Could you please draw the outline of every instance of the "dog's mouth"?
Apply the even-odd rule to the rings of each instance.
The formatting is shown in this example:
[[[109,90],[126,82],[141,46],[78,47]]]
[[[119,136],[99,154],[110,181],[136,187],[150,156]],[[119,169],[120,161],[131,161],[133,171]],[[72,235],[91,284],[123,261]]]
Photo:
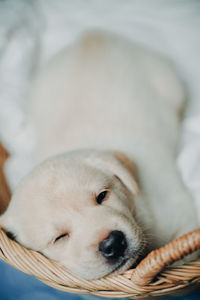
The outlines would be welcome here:
[[[119,262],[118,264],[114,269],[112,272],[112,273],[115,272],[116,272],[124,266],[131,258],[132,257],[123,257],[121,260],[120,264]]]
[[[135,258],[128,256],[129,257],[125,257],[121,258],[120,262],[117,263],[113,269],[113,270],[110,271],[107,275],[109,274],[116,275],[121,273],[131,267],[135,261]]]
[[[127,269],[135,267],[142,259],[145,255],[146,251],[145,252],[146,247],[146,243],[145,243],[142,241],[139,248],[136,250],[128,251],[128,253],[122,257],[121,258],[118,262],[115,267],[115,268],[109,273],[114,275],[119,274],[127,270]]]

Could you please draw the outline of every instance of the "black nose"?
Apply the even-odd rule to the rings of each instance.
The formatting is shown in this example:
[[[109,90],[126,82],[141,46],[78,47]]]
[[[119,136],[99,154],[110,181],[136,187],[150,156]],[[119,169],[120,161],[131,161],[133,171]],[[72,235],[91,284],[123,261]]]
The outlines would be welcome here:
[[[114,231],[112,231],[107,238],[102,241],[99,245],[99,250],[105,258],[110,259],[117,259],[122,256],[123,256],[125,251],[127,247],[127,242],[124,233],[120,231],[116,230]]]

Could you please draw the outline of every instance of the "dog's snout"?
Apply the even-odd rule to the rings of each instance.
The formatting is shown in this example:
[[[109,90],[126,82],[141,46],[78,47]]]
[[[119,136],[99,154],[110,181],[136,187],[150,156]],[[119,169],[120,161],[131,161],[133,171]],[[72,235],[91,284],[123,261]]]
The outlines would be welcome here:
[[[127,247],[127,243],[126,238],[123,232],[116,230],[115,230],[111,232],[108,237],[101,242],[100,242],[99,246],[99,250],[104,257],[108,259],[117,259],[122,256],[123,256],[125,251]]]

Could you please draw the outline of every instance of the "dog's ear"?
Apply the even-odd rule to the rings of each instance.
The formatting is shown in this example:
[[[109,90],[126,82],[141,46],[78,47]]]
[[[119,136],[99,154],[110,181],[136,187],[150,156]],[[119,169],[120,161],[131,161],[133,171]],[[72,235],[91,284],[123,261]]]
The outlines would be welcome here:
[[[114,157],[116,158],[119,164],[119,166],[116,166],[116,174],[123,182],[135,195],[139,195],[139,188],[137,180],[136,172],[136,168],[135,165],[131,159],[125,154],[121,152],[116,151],[114,152],[113,153]]]
[[[90,157],[95,164],[100,167],[104,168],[108,170],[118,177],[129,190],[136,195],[140,194],[139,193],[139,189],[138,184],[136,178],[136,170],[135,166],[133,162],[125,153],[116,151],[103,151],[98,154],[96,153],[95,157]]]

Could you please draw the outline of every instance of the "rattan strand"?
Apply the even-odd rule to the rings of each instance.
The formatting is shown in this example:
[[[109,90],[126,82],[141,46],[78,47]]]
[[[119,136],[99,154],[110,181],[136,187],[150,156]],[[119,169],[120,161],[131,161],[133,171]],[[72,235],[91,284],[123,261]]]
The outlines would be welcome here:
[[[20,270],[37,278],[48,285],[60,290],[67,292],[86,294],[91,294],[104,297],[116,298],[125,297],[138,299],[150,296],[157,296],[166,295],[189,286],[196,284],[200,285],[200,259],[180,266],[166,266],[176,261],[188,254],[200,248],[200,229],[191,232],[161,248],[152,252],[138,265],[136,269],[131,269],[120,275],[110,276],[97,280],[89,281],[79,278],[73,275],[65,268],[58,263],[47,258],[41,254],[32,250],[27,249],[15,242],[9,239],[2,229],[0,229],[0,258],[7,263]],[[3,166],[8,154],[0,143],[0,211],[3,212],[6,208],[9,202],[10,194],[3,171]]]

